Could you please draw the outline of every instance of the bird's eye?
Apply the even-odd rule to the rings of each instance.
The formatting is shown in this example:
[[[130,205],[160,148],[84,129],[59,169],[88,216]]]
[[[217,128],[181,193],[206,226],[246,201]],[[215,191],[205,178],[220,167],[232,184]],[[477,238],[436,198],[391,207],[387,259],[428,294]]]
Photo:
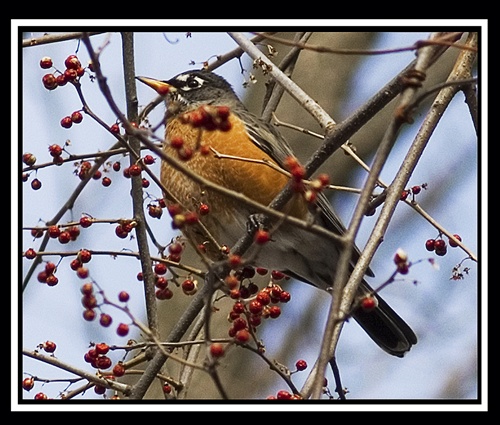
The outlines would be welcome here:
[[[187,83],[188,87],[192,88],[196,88],[196,87],[200,86],[200,84],[198,80],[194,78],[192,78],[187,81]]]

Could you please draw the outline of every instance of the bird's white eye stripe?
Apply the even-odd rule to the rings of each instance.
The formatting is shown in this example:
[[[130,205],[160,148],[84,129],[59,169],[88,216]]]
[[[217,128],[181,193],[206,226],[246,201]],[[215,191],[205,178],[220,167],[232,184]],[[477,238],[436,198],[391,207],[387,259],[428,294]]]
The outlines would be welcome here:
[[[189,78],[190,74],[183,74],[181,75],[177,75],[179,76],[175,77],[176,80],[185,82],[188,78]]]
[[[184,83],[180,90],[187,91],[201,87],[205,82],[206,81],[202,78],[188,74],[184,74],[177,77],[176,78],[177,81],[180,81]]]

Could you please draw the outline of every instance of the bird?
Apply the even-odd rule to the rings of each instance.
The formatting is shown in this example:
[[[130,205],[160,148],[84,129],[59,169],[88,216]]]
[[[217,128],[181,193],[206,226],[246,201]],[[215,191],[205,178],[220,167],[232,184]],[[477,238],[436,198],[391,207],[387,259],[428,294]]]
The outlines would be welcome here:
[[[193,69],[181,73],[168,80],[137,76],[137,80],[147,85],[166,99],[164,152],[168,155],[183,159],[187,168],[207,181],[241,194],[262,206],[267,206],[292,179],[299,188],[282,210],[285,214],[319,226],[338,235],[345,234],[345,227],[322,190],[314,192],[313,202],[307,197],[301,185],[300,166],[289,144],[274,125],[262,120],[247,109],[226,79],[207,69]],[[252,220],[259,212],[252,204],[213,190],[187,176],[166,161],[162,161],[160,175],[162,183],[169,190],[165,195],[167,204],[174,207],[180,205],[191,211],[198,211],[203,204],[209,212],[199,216],[199,226],[179,226],[186,237],[198,246],[203,245],[210,259],[220,258],[222,247],[232,247],[249,229]],[[254,243],[244,254],[255,266],[281,271],[286,275],[324,290],[331,290],[334,280],[341,251],[339,243],[333,239],[286,221],[273,219],[267,222],[270,238],[263,243]],[[357,299],[368,296],[376,300],[372,309],[366,309],[358,304],[353,306],[352,316],[374,342],[386,352],[397,357],[403,357],[417,341],[417,337],[409,325],[363,280],[359,286]],[[353,247],[351,269],[360,255],[359,248]],[[294,178],[293,171],[299,170],[299,176]],[[373,272],[368,268],[366,275],[373,276]],[[283,171],[292,171],[292,177]]]

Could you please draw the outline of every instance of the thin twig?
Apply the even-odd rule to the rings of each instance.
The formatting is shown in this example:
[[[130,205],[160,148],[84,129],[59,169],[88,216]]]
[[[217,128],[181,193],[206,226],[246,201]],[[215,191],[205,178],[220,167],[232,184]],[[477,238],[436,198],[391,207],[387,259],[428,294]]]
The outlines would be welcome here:
[[[459,48],[472,51],[477,51],[477,48],[472,48],[466,45],[457,45],[454,40],[455,35],[459,35],[463,34],[458,32],[451,35],[448,34],[440,38],[425,40],[420,40],[409,46],[387,49],[372,50],[362,49],[356,49],[348,48],[344,49],[338,48],[331,48],[327,46],[323,46],[307,44],[304,42],[291,41],[265,33],[254,33],[264,37],[269,40],[285,45],[301,49],[313,51],[317,53],[326,53],[346,55],[381,55],[398,53],[417,50],[425,46],[434,45]]]

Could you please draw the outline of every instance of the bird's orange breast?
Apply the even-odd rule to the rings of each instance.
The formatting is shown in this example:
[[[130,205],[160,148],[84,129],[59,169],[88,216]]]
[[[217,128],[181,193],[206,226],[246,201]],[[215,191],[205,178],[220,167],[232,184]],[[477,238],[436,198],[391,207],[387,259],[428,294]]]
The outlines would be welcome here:
[[[244,159],[263,160],[275,163],[270,157],[251,141],[247,134],[244,124],[232,113],[229,118],[231,123],[231,129],[227,131],[215,130],[211,131],[194,128],[190,125],[182,122],[177,118],[172,120],[167,124],[165,150],[170,155],[177,156],[178,152],[169,145],[169,141],[175,138],[182,138],[185,147],[192,149],[194,153],[192,157],[185,162],[186,166],[204,178],[224,187],[243,194],[249,198],[264,205],[268,205],[288,182],[289,177],[263,163],[249,162]],[[162,166],[162,181],[172,194],[184,203],[207,195],[204,188],[164,162]],[[237,201],[215,193],[209,193],[212,210],[217,210],[220,214],[226,208],[238,208]],[[297,216],[304,216],[306,208],[302,201],[295,199],[288,208],[288,212]],[[210,150],[204,154],[199,151],[200,144],[212,148],[220,154],[232,156],[240,159],[219,158]]]

